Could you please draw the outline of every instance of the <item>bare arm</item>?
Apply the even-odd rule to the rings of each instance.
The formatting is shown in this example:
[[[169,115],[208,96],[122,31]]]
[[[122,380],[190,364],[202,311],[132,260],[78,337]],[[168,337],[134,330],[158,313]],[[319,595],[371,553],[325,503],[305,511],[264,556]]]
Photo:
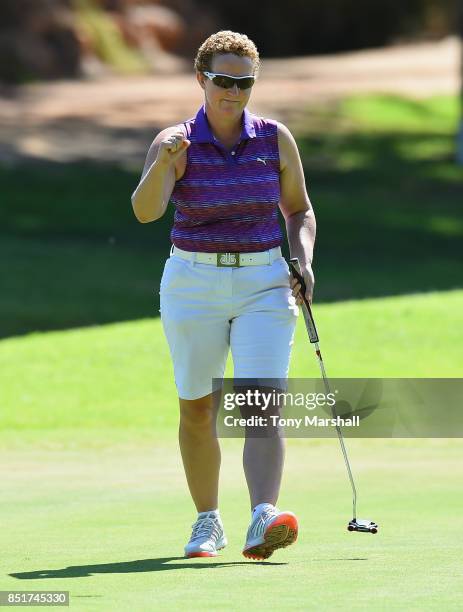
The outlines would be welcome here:
[[[140,181],[131,198],[134,214],[141,223],[147,223],[159,219],[165,212],[175,184],[175,162],[183,154],[190,143],[178,128],[168,128],[157,135],[149,149]]]
[[[280,188],[281,192],[280,209],[285,220],[290,253],[291,257],[297,257],[307,288],[306,297],[311,303],[313,294],[314,278],[311,265],[312,263],[316,232],[316,222],[314,212],[306,188],[302,165],[296,142],[287,127],[279,122],[278,127],[278,140],[280,156]],[[293,294],[297,294],[300,288],[299,284],[292,279]],[[301,297],[297,297],[297,302],[302,303]]]

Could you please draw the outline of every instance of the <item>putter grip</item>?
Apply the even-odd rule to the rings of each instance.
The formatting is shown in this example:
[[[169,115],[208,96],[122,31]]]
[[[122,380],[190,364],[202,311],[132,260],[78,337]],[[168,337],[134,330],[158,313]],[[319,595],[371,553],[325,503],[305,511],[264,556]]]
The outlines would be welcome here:
[[[310,305],[305,296],[306,289],[306,285],[300,271],[299,263],[297,258],[290,258],[289,267],[293,277],[297,279],[301,285],[301,296],[303,299],[303,311],[309,338],[311,343],[318,343],[319,341],[318,334],[312,314]]]

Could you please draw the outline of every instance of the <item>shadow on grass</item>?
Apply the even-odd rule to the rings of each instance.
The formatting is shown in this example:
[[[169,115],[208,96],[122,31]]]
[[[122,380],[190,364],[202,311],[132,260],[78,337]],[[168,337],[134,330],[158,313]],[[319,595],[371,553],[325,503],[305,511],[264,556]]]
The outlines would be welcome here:
[[[0,168],[2,187],[2,204],[0,208],[0,274],[2,278],[2,299],[0,303],[0,337],[159,316],[159,282],[170,245],[169,235],[173,220],[173,206],[160,221],[148,224],[138,224],[131,209],[130,196],[140,175],[112,164],[73,164],[25,164],[16,168]],[[298,139],[304,165],[309,194],[316,213],[318,226],[314,268],[316,277],[315,302],[322,302],[461,288],[463,220],[463,170],[453,163],[454,142],[450,133],[425,133],[368,133],[315,135]]]
[[[193,562],[183,557],[164,557],[166,558],[147,559],[128,562],[75,566],[54,570],[42,570],[8,574],[12,577],[23,580],[89,577],[94,574],[107,574],[149,572],[154,572],[171,570],[194,569],[210,569],[230,566],[247,565],[259,565],[264,566],[287,565],[287,563],[277,563],[266,561],[259,562],[253,561],[224,562],[220,561],[213,562],[200,560]],[[182,563],[171,563],[178,561],[182,561]]]

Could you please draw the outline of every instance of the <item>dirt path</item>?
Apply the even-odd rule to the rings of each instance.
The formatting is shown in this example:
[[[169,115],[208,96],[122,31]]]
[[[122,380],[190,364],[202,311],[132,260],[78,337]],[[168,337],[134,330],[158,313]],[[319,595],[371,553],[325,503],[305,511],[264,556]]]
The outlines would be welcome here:
[[[0,100],[0,161],[11,162],[24,158],[39,158],[61,161],[81,159],[97,159],[139,165],[154,134],[161,128],[193,115],[201,102],[201,92],[192,74],[181,74],[170,77],[160,76],[129,78],[113,78],[92,82],[63,82],[25,86],[15,91],[3,91]],[[451,37],[439,42],[397,46],[379,49],[325,56],[264,60],[260,80],[255,89],[250,107],[254,112],[290,123],[296,119],[302,107],[359,92],[393,92],[417,97],[458,92],[460,48],[458,39]]]

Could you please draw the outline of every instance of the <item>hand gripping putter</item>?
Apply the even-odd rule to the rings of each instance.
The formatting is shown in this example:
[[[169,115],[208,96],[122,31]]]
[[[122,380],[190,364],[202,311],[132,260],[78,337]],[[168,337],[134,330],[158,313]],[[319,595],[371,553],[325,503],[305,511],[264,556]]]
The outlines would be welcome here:
[[[306,327],[310,341],[314,345],[325,387],[326,393],[330,393],[330,388],[325,369],[319,345],[319,340],[310,305],[305,296],[306,286],[300,271],[299,263],[297,258],[291,258],[289,265],[293,277],[297,279],[301,285],[301,289],[300,293],[303,300],[302,309]],[[357,493],[340,425],[335,425],[343,455],[353,493],[353,518],[349,523],[347,527],[348,531],[366,532],[374,534],[378,532],[378,525],[373,521],[366,519],[356,519],[356,509]],[[335,405],[331,407],[333,418],[337,417]]]

